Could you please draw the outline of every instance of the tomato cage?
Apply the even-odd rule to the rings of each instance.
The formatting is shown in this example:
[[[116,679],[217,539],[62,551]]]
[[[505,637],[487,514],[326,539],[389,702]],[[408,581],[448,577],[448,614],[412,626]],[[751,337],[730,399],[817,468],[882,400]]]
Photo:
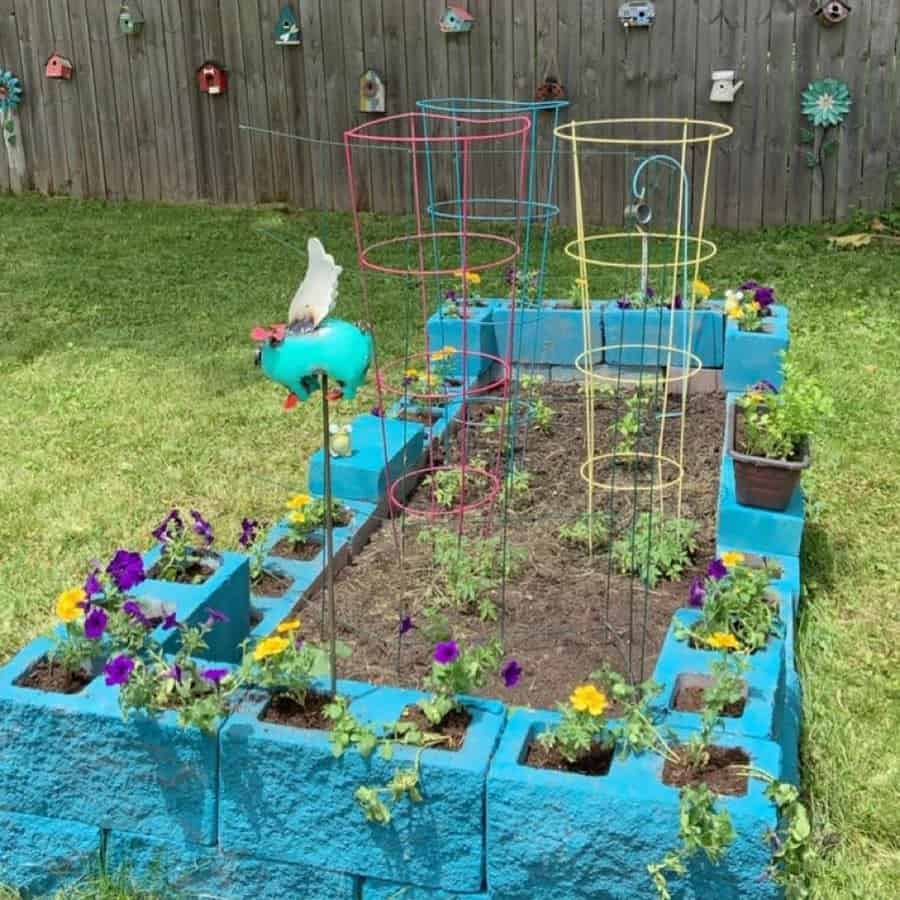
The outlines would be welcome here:
[[[644,678],[647,623],[660,548],[691,543],[693,507],[692,481],[706,477],[710,461],[696,460],[686,450],[695,426],[688,417],[690,399],[704,369],[720,368],[725,339],[722,306],[701,279],[702,266],[716,254],[716,245],[705,236],[707,198],[714,179],[712,168],[717,144],[733,132],[726,124],[690,120],[627,118],[565,123],[555,133],[570,150],[576,236],[564,249],[575,263],[583,313],[583,351],[575,362],[584,382],[585,442],[581,476],[586,485],[588,534],[603,533],[608,557],[606,584],[598,614],[608,639],[618,646],[633,677]],[[593,343],[588,310],[595,299],[604,300],[602,345]],[[630,585],[614,587],[614,575],[630,574]]]
[[[457,515],[461,531],[466,512],[489,509],[500,492],[503,479],[503,428],[489,458],[471,458],[467,430],[455,426],[472,401],[489,395],[506,404],[510,392],[511,340],[502,354],[481,340],[485,330],[478,326],[485,304],[479,290],[483,280],[518,264],[522,251],[523,214],[528,182],[531,122],[527,116],[472,117],[420,111],[381,118],[345,132],[344,140],[358,258],[367,297],[370,281],[391,285],[377,302],[404,303],[406,325],[402,334],[377,335],[379,350],[390,358],[375,363],[379,406],[397,418],[422,424],[426,431],[425,461],[419,470],[389,482],[389,509],[436,521]],[[479,211],[492,190],[490,175],[476,160],[479,153],[498,151],[515,174],[514,216],[510,219],[480,218]],[[406,215],[384,219],[364,215],[365,199],[380,167],[403,168],[407,190]],[[433,304],[429,289],[452,283],[452,295],[438,301],[453,308],[453,322],[436,334],[428,328]],[[439,215],[437,206],[452,200],[453,216]],[[515,289],[509,301],[514,310],[517,302]]]

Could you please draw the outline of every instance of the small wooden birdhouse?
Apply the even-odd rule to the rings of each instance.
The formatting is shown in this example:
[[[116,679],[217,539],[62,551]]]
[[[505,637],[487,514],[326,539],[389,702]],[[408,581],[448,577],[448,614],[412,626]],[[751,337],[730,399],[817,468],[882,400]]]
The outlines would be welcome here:
[[[45,69],[45,76],[49,79],[58,79],[69,80],[73,77],[74,68],[72,62],[58,53],[54,53],[47,61]]]
[[[537,88],[535,96],[536,100],[540,101],[567,100],[567,95],[564,87],[558,79],[554,77],[547,77],[541,85]]]
[[[743,81],[735,81],[735,70],[718,70],[712,72],[712,86],[710,96],[710,102],[727,103],[733,103],[737,93],[743,85]]]
[[[629,0],[619,7],[618,16],[623,25],[627,28],[636,27],[649,27],[655,21],[655,4],[646,0]]]
[[[136,36],[141,34],[144,28],[145,20],[140,10],[131,8],[128,2],[123,2],[121,6],[118,18],[119,29],[122,35],[129,36]]]
[[[385,111],[386,92],[385,85],[381,76],[377,70],[370,68],[360,76],[360,111],[370,113],[381,113]]]
[[[228,84],[228,78],[227,71],[223,66],[211,61],[206,61],[197,71],[198,84],[201,92],[213,95],[219,95],[227,92]]]
[[[471,31],[475,21],[474,15],[467,10],[461,7],[448,5],[441,17],[440,22],[440,29],[445,33],[462,33]]]
[[[828,2],[814,2],[814,13],[823,25],[830,27],[845,20],[851,11],[851,6],[842,0],[828,0]]]
[[[274,39],[276,44],[282,46],[300,46],[302,38],[301,30],[296,16],[290,4],[285,4],[280,11],[279,16],[274,28]]]

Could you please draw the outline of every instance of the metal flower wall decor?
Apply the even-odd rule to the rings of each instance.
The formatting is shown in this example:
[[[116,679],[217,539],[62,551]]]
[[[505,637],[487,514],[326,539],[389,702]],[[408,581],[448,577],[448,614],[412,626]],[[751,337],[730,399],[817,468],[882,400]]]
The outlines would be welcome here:
[[[14,111],[18,107],[21,102],[23,91],[22,86],[20,81],[11,71],[0,68],[0,112]]]
[[[849,89],[845,83],[837,79],[827,78],[812,82],[801,94],[801,110],[813,129],[802,128],[800,134],[800,143],[808,147],[803,154],[805,163],[810,169],[823,168],[825,160],[836,152],[838,145],[837,139],[828,139],[828,133],[830,129],[841,125],[851,108],[852,100]]]

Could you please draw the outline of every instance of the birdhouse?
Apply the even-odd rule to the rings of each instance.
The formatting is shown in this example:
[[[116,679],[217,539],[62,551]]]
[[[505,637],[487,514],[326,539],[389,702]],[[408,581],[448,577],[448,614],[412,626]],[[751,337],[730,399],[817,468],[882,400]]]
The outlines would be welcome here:
[[[842,0],[829,0],[829,2],[814,2],[814,13],[823,25],[830,27],[845,20],[851,11],[850,5]]]
[[[558,79],[553,77],[547,77],[541,85],[537,88],[535,96],[536,100],[541,101],[566,100],[567,95],[564,87]]]
[[[474,15],[466,9],[456,6],[447,6],[440,20],[440,29],[445,33],[462,33],[471,31],[475,21]]]
[[[370,113],[381,113],[385,111],[386,92],[384,83],[380,74],[377,70],[370,68],[360,78],[360,111]]]
[[[280,11],[279,16],[274,28],[274,39],[276,44],[282,46],[300,46],[302,37],[301,32],[297,17],[289,4],[285,4]]]
[[[118,18],[120,33],[126,36],[136,36],[141,34],[144,28],[145,20],[140,11],[136,9],[132,10],[128,3],[122,3]]]
[[[45,69],[45,76],[49,79],[56,79],[71,80],[74,70],[72,62],[58,53],[54,53],[47,61]]]
[[[213,61],[206,61],[197,71],[198,84],[201,92],[213,95],[219,95],[227,92],[228,82],[228,77],[226,69]]]
[[[710,102],[727,103],[733,103],[737,93],[743,85],[743,81],[735,81],[735,70],[719,70],[712,72],[712,86],[710,96]]]
[[[655,4],[646,0],[629,0],[619,7],[618,16],[623,25],[627,28],[636,27],[649,27],[655,21]]]

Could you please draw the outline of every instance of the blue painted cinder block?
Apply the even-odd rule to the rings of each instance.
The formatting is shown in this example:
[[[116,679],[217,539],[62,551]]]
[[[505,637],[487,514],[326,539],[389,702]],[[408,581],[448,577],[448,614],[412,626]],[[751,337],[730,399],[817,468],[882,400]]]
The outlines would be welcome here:
[[[334,495],[345,500],[359,500],[378,505],[384,499],[389,481],[393,481],[406,471],[415,467],[422,454],[424,446],[424,430],[419,423],[378,417],[366,414],[357,417],[352,424],[353,453],[350,457],[332,458],[332,485]],[[324,492],[323,450],[319,449],[310,460],[309,473],[309,490],[320,495]],[[387,451],[386,455],[382,426],[386,437]],[[386,476],[386,456],[388,467]]]
[[[206,639],[209,648],[200,655],[204,659],[225,662],[238,662],[240,654],[237,648],[250,632],[250,605],[249,564],[245,555],[226,551],[217,551],[218,566],[215,572],[202,584],[186,584],[148,579],[130,591],[133,596],[158,608],[177,611],[179,621],[194,625],[207,620],[209,608],[219,610],[227,616],[228,621],[217,623]],[[177,631],[164,632],[160,628],[155,635],[167,653],[176,653],[181,641]],[[158,545],[143,555],[145,570],[149,572],[161,556],[162,546]]]
[[[556,712],[513,710],[488,777],[487,881],[491,895],[504,900],[626,900],[656,896],[645,867],[660,860],[667,850],[679,845],[679,790],[661,783],[662,761],[652,753],[613,762],[608,776],[596,777],[531,768],[520,763],[533,736],[559,720]],[[776,815],[759,782],[750,781],[746,797],[723,797],[719,802],[730,811],[738,837],[721,863],[715,867],[699,856],[690,862],[688,877],[671,880],[673,896],[685,900],[771,900],[781,896],[776,886],[762,876],[770,858],[770,849],[761,836],[776,825]],[[718,744],[742,747],[754,764],[778,777],[782,770],[781,750],[776,744],[728,734]]]
[[[748,688],[748,695],[743,714],[735,718],[723,718],[724,734],[739,735],[768,740],[776,740],[778,736],[785,675],[785,641],[783,637],[772,637],[764,649],[748,656],[749,670],[742,676]],[[665,712],[667,724],[688,729],[699,727],[700,714],[674,710],[674,701],[680,675],[708,675],[713,662],[719,658],[719,653],[691,648],[687,642],[678,640],[674,635],[677,623],[688,625],[700,619],[699,610],[679,610],[673,618],[655,667],[653,679],[664,687],[658,700],[661,711]]]
[[[800,782],[800,763],[799,754],[802,724],[802,688],[798,673],[790,666],[786,672],[786,679],[784,701],[780,709],[779,738],[783,751],[784,765],[784,778],[797,786]]]
[[[462,893],[411,885],[367,879],[362,883],[361,900],[491,900],[491,895],[485,892],[471,893]]]
[[[666,309],[622,310],[613,301],[606,305],[604,316],[604,339],[607,347],[617,345],[638,345],[606,351],[606,362],[613,365],[642,366],[658,366],[667,364],[668,353],[656,348],[670,345],[670,330],[673,314],[675,322],[671,345],[679,349],[689,346],[687,331],[690,313],[684,310],[672,312]],[[722,368],[724,363],[725,331],[723,312],[716,305],[695,310],[691,329],[690,352],[698,356],[704,368]],[[672,365],[677,368],[686,368],[683,354],[673,354]]]
[[[780,389],[783,384],[783,375],[781,371],[781,354],[789,348],[789,319],[787,307],[774,304],[772,316],[767,319],[768,332],[751,333],[739,331],[736,321],[727,321],[725,332],[724,380],[726,392],[743,392],[749,386],[761,380],[767,380]]]
[[[266,699],[252,694],[236,711],[221,734],[220,845],[227,851],[325,867],[395,882],[467,892],[481,891],[484,871],[484,787],[489,763],[503,726],[505,710],[501,703],[475,699],[466,701],[473,716],[464,745],[458,752],[432,749],[422,752],[420,776],[424,803],[401,803],[395,808],[393,821],[388,826],[367,822],[354,800],[354,791],[363,784],[386,784],[397,766],[411,767],[416,757],[417,749],[398,747],[391,762],[350,752],[335,761],[329,746],[327,732],[292,728],[259,721]],[[396,721],[404,708],[424,696],[418,692],[340,681],[339,692],[353,699],[352,708],[357,717],[374,725]]]
[[[100,829],[77,822],[22,814],[0,812],[0,881],[5,886],[15,888],[27,897],[47,896],[63,891],[91,872],[99,869],[101,841]],[[23,777],[28,778],[28,773],[24,770]]]
[[[582,309],[556,308],[557,301],[549,300],[540,308],[529,308],[517,307],[514,317],[509,311],[509,301],[498,301],[493,316],[498,355],[505,358],[510,342],[510,318],[514,319],[511,358],[515,363],[568,366],[574,367],[576,359],[585,351],[583,316]],[[600,349],[603,345],[603,302],[594,301],[589,312],[590,332],[590,346]],[[602,364],[602,353],[594,355],[594,364]]]
[[[138,823],[144,834],[208,844],[216,842],[217,736],[178,727],[174,711],[155,719],[138,715],[123,723],[118,704],[118,688],[107,686],[99,675],[82,692],[70,696],[17,686],[16,682],[50,650],[51,642],[42,638],[31,643],[0,671],[0,809],[71,820],[104,828],[133,829]]]
[[[799,556],[805,520],[805,502],[801,485],[797,488],[787,509],[783,513],[739,504],[736,497],[733,460],[726,453],[721,460],[720,487],[717,532],[717,543],[722,547],[755,553],[764,556],[774,555]]]
[[[106,855],[107,870],[113,872],[124,871],[144,890],[155,890],[160,896],[210,900],[301,900],[355,900],[355,879],[346,875],[301,864],[288,864],[246,856],[224,854],[219,848],[149,839],[141,835],[112,831],[108,837]],[[340,857],[340,851],[335,851],[335,861]]]
[[[492,361],[483,355],[497,356],[497,346],[493,321],[494,301],[486,301],[487,305],[483,307],[469,307],[467,319],[445,316],[440,310],[429,318],[427,328],[429,349],[433,351],[449,346],[460,352],[449,359],[452,373],[478,377],[492,366]],[[463,348],[471,355],[462,356]],[[477,356],[471,354],[483,354]]]

